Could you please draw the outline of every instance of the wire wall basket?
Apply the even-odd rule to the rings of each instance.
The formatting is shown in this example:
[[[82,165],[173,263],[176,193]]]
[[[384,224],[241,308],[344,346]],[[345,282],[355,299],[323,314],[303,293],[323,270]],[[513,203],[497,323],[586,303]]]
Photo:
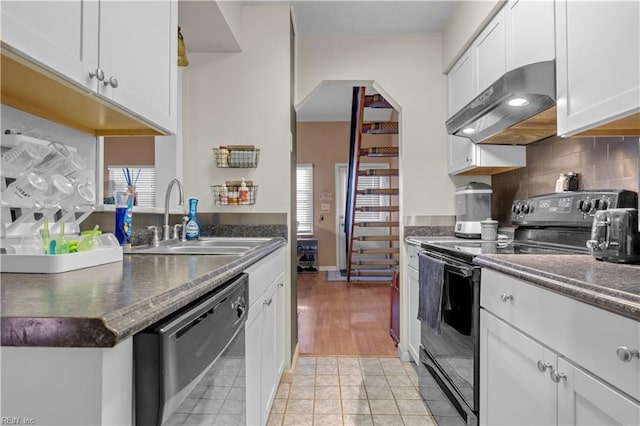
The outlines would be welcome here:
[[[217,168],[256,168],[258,164],[260,149],[241,147],[235,148],[232,146],[227,147],[213,148]]]
[[[247,185],[246,196],[239,185],[213,185],[211,188],[214,201],[216,205],[254,205],[257,198],[258,186],[251,185]]]

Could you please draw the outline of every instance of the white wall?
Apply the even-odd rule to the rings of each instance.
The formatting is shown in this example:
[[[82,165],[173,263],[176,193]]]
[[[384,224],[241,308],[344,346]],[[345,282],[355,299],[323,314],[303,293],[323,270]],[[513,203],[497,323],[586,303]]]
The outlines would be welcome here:
[[[441,37],[439,33],[425,34],[387,35],[352,35],[336,34],[322,35],[300,34],[296,36],[296,90],[295,97],[297,107],[323,80],[336,81],[374,81],[400,108],[401,132],[399,140],[401,172],[400,184],[402,196],[401,213],[403,217],[415,215],[454,215],[454,189],[459,180],[454,181],[448,176],[447,165],[446,104],[446,79],[442,71]]]
[[[291,94],[290,81],[290,19],[288,6],[244,6],[242,16],[242,53],[203,53],[189,52],[190,66],[184,69],[183,92],[187,98],[184,106],[183,161],[185,196],[200,197],[199,211],[220,212],[288,212],[290,195],[290,164],[291,130],[290,105]],[[256,205],[250,206],[215,206],[209,186],[222,184],[227,180],[240,180],[243,176],[259,186]],[[261,149],[258,167],[254,169],[216,168],[212,149],[221,145],[252,144]]]
[[[443,51],[442,61],[443,65],[443,71],[446,73],[454,64],[462,52],[466,49],[481,30],[505,2],[505,0],[476,0],[472,1],[461,1],[457,3],[452,12],[442,37]]]

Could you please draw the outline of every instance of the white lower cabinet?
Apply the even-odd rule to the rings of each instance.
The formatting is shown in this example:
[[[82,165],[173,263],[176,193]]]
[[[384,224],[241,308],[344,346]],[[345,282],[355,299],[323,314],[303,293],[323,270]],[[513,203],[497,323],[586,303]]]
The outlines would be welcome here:
[[[419,353],[421,334],[421,323],[417,318],[419,290],[418,259],[417,254],[419,247],[407,244],[406,249],[408,259],[406,271],[406,279],[408,290],[408,350],[412,359],[419,365]]]
[[[482,274],[480,328],[480,425],[595,425],[640,424],[640,359],[631,356],[626,362],[619,358],[618,348],[638,349],[640,334],[640,323],[549,291],[515,278],[483,268]]]
[[[564,359],[558,358],[558,371],[566,376],[558,385],[558,424],[581,425],[640,425],[640,404],[616,390],[610,386]]]
[[[483,309],[481,313],[481,359],[480,380],[482,388],[480,395],[480,425],[486,425],[640,425],[640,404],[603,381],[576,366],[561,356],[495,317]]]
[[[542,374],[537,367],[537,361],[550,362],[552,357],[544,347],[490,314],[486,310],[481,310],[480,323],[480,425],[514,425],[523,424],[550,425],[556,423],[556,385],[550,380],[548,372]]]
[[[262,425],[266,424],[284,366],[284,355],[285,331],[284,327],[285,311],[284,288],[285,284],[284,265],[284,252],[282,248],[270,256],[266,260],[249,269],[249,291],[250,305],[245,330],[246,364],[246,420],[248,425]]]

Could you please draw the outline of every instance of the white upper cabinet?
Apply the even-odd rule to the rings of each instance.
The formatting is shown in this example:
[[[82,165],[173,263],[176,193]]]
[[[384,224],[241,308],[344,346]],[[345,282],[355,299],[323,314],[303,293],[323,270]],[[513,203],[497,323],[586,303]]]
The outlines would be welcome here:
[[[556,28],[558,135],[569,136],[635,113],[640,112],[640,26],[638,22],[640,14],[640,2],[636,1],[597,2],[556,0]]]
[[[87,88],[96,93],[103,99],[169,133],[175,133],[177,126],[177,0],[141,1],[94,1],[73,0],[62,2],[38,1],[2,1],[2,40],[13,50],[26,59],[64,79]],[[96,117],[95,122],[103,121],[109,117]]]
[[[511,0],[504,7],[506,30],[506,66],[508,71],[528,64],[555,59],[554,14],[554,1]]]
[[[477,91],[474,79],[474,66],[472,58],[472,50],[468,49],[449,72],[447,76],[449,99],[449,104],[448,117],[452,116],[473,99]]]
[[[506,35],[504,17],[504,7],[492,20],[485,28],[476,39],[471,48],[476,66],[476,94],[482,92],[501,76],[506,72],[506,46],[505,37]]]
[[[50,70],[76,82],[82,82],[90,70],[90,64],[97,64],[98,56],[98,36],[99,2],[78,0],[62,2],[42,1],[2,1],[2,41],[21,54],[30,58]]]
[[[100,13],[99,59],[98,66],[104,73],[104,80],[100,85],[99,93],[146,119],[151,121],[175,134],[177,123],[177,2],[165,0],[159,1],[127,1],[123,2],[101,1]],[[117,79],[115,87],[111,79]]]

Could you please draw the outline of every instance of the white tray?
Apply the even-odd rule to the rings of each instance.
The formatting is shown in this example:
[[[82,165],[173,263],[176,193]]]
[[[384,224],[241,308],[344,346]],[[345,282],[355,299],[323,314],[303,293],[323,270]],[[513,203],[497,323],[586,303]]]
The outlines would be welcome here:
[[[0,254],[0,271],[3,273],[57,273],[70,271],[109,263],[122,261],[123,255],[122,247],[109,247],[88,251],[75,253],[55,255],[33,255],[11,254]]]

